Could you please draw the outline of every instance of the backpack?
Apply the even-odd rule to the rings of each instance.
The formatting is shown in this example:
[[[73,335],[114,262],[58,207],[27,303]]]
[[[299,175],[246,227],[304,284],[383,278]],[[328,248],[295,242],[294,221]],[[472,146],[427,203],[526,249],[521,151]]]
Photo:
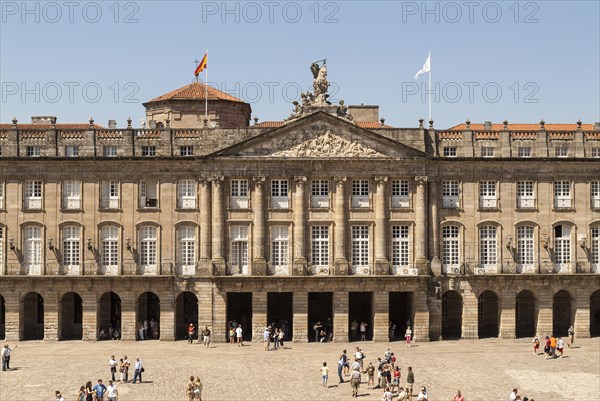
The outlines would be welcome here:
[[[394,354],[391,359],[391,361],[395,363],[396,362],[396,358]]]

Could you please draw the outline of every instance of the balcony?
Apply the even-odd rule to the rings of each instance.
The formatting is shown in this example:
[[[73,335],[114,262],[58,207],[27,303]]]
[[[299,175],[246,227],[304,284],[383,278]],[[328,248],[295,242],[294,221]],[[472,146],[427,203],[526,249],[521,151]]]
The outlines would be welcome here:
[[[535,200],[534,198],[524,197],[517,197],[517,200],[516,205],[518,209],[534,209],[535,207]]]
[[[480,205],[480,209],[497,209],[498,207],[498,200],[495,198],[482,198],[481,197],[479,207]]]
[[[330,274],[330,270],[329,266],[325,265],[310,265],[308,274],[311,275],[328,275]]]
[[[367,265],[350,265],[349,268],[349,272],[347,272],[351,275],[369,275],[370,273],[370,267]]]
[[[555,209],[571,209],[572,207],[572,199],[570,198],[556,198],[554,202],[554,205]]]
[[[410,276],[417,276],[418,274],[418,270],[407,265],[392,265],[391,270],[391,275]]]
[[[40,197],[31,197],[29,198],[25,198],[24,201],[24,209],[29,210],[38,210],[42,209],[42,198]]]

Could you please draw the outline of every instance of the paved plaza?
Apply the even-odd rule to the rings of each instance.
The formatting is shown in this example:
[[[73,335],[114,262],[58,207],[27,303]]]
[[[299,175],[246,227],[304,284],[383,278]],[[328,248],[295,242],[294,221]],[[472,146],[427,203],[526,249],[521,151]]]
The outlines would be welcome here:
[[[451,400],[456,390],[460,388],[468,401],[506,401],[512,387],[518,388],[520,394],[539,401],[577,400],[583,401],[600,399],[600,338],[577,340],[575,349],[566,349],[566,358],[546,361],[543,355],[534,356],[530,342],[525,340],[468,340],[421,343],[407,349],[402,342],[388,343],[367,342],[314,344],[288,343],[286,350],[265,352],[261,343],[250,343],[243,347],[220,343],[205,349],[199,344],[188,345],[185,341],[175,342],[21,342],[13,353],[10,371],[0,373],[0,401],[52,401],[55,388],[62,390],[66,401],[74,400],[79,387],[88,380],[109,379],[108,360],[113,353],[118,359],[127,354],[132,362],[137,356],[143,360],[146,370],[143,384],[124,384],[119,386],[119,401],[184,400],[186,383],[190,375],[201,375],[204,385],[203,400],[347,400],[352,397],[349,383],[337,384],[337,356],[345,347],[350,353],[358,344],[367,355],[366,361],[376,361],[389,345],[399,358],[397,364],[402,367],[402,382],[405,383],[406,367],[411,365],[415,373],[415,387],[427,385],[431,401]],[[362,400],[381,400],[381,389],[368,390],[364,374],[360,394]],[[319,369],[324,360],[331,368],[329,389],[322,388]]]

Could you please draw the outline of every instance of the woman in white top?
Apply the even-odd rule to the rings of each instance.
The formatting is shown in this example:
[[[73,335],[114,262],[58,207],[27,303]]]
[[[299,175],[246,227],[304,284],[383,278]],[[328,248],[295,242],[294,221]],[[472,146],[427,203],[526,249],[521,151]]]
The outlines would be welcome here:
[[[408,326],[406,332],[405,331],[406,346],[409,347],[410,347],[412,335],[412,331],[410,326]]]

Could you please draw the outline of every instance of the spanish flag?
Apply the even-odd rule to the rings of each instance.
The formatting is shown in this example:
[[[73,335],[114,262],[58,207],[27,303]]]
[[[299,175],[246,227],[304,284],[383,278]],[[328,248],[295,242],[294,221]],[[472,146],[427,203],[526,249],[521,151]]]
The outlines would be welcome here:
[[[198,65],[195,70],[194,74],[197,76],[206,68],[207,68],[207,54],[206,52],[203,58]]]

